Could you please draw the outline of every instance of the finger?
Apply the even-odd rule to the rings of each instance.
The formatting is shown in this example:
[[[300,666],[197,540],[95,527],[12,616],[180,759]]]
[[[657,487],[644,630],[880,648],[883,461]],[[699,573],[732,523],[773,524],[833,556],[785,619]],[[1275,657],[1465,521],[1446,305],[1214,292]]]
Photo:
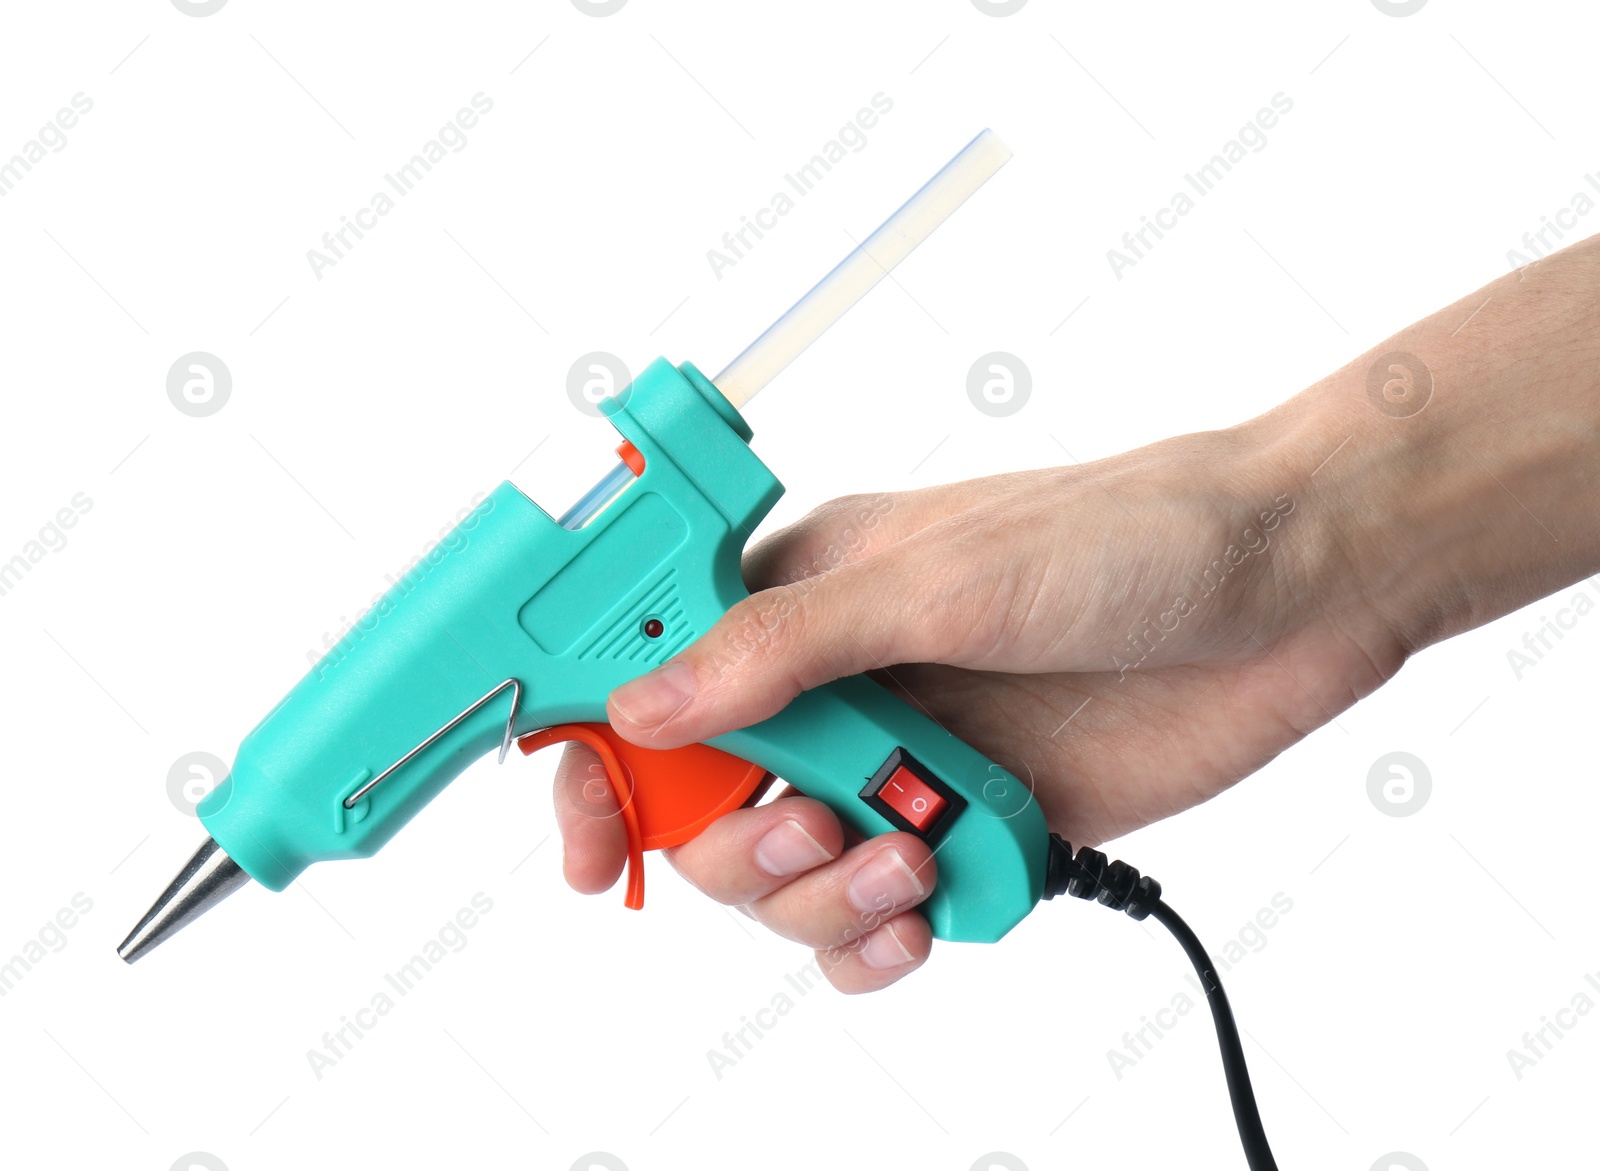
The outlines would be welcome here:
[[[704,636],[667,663],[613,690],[608,700],[608,718],[619,735],[644,747],[669,748],[704,740],[770,718],[803,690],[870,669],[905,662],[960,662],[1000,643],[1011,598],[1001,597],[996,575],[1008,573],[975,545],[977,535],[963,528],[946,532],[945,522],[868,559],[793,585],[764,590],[735,604]]]
[[[670,862],[687,880],[714,900],[729,905],[741,905],[762,898],[800,875],[837,858],[843,849],[840,820],[822,803],[799,795],[727,813],[690,841],[665,851]]]
[[[937,873],[929,848],[919,839],[907,833],[885,833],[847,851],[836,860],[812,870],[745,905],[751,917],[779,935],[817,949],[836,948],[860,941],[896,915],[923,902],[933,889]]]
[[[585,745],[567,743],[554,777],[553,796],[557,825],[563,841],[563,874],[570,887],[582,893],[593,894],[608,890],[621,874],[627,855],[626,833],[617,799],[599,756]]]
[[[948,514],[950,505],[934,497],[931,489],[917,492],[846,496],[824,503],[799,520],[756,544],[743,559],[743,574],[747,587],[754,590],[787,584],[824,573],[872,555]]]
[[[995,500],[1003,496],[1033,492],[1038,473],[1025,472],[989,477],[980,483],[971,481],[937,485],[911,491],[845,496],[820,505],[800,520],[757,543],[744,557],[743,572],[748,589],[755,590],[793,583],[869,557],[971,507],[976,498]]]
[[[766,778],[759,784],[745,803],[747,807],[763,803],[769,793],[771,802],[805,796],[801,791],[770,773]],[[865,835],[852,827],[841,823],[844,848],[849,848],[865,840]]]
[[[893,983],[914,971],[927,960],[932,948],[932,932],[922,914],[912,911],[896,915],[853,943],[843,947],[816,951],[819,968],[836,989],[849,995],[876,991]]]

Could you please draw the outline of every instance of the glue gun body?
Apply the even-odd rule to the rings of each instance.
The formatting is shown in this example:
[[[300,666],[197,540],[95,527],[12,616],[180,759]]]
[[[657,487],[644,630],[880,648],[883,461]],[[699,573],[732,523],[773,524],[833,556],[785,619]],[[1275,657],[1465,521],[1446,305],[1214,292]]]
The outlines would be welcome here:
[[[501,485],[373,607],[243,740],[228,779],[204,799],[197,812],[216,843],[245,873],[270,889],[281,890],[312,862],[372,854],[476,759],[551,725],[604,722],[607,693],[683,649],[747,594],[739,571],[744,542],[782,494],[782,486],[748,446],[751,432],[741,416],[697,369],[657,359],[623,392],[600,405],[622,436],[622,465],[558,522],[508,482]],[[940,939],[995,941],[1027,914],[1041,896],[1047,835],[1030,787],[873,682],[856,676],[804,693],[773,718],[714,739],[711,746],[778,776],[831,807],[845,823],[868,837],[897,828],[924,837],[937,852],[938,882],[922,909]],[[649,767],[650,751],[633,752],[632,786],[639,797],[672,778]],[[758,623],[745,642],[717,649],[730,662],[769,629]]]

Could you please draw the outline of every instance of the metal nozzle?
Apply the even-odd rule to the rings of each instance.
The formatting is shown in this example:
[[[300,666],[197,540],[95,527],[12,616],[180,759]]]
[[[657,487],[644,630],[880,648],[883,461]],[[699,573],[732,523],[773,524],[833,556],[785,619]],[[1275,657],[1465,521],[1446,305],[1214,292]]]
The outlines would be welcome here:
[[[248,875],[209,836],[181,871],[117,949],[120,958],[131,964],[250,880]]]

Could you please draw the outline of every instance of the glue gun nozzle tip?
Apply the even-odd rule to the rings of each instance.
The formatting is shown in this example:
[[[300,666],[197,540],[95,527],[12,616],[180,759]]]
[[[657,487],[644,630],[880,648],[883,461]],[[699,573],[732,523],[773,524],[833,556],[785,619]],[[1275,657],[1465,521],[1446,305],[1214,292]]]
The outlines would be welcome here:
[[[118,955],[127,963],[131,964],[249,881],[249,876],[209,836],[117,949]]]

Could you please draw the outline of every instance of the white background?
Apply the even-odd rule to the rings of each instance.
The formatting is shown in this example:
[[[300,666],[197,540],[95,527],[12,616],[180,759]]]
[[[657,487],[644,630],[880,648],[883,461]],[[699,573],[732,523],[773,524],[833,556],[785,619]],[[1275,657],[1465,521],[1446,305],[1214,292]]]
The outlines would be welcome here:
[[[0,603],[7,772],[0,863],[0,961],[82,892],[94,907],[0,1002],[0,1165],[159,1169],[196,1150],[229,1168],[477,1165],[562,1168],[598,1149],[631,1168],[913,1166],[965,1171],[992,1150],[1025,1167],[1239,1165],[1210,1020],[1195,1012],[1119,1080],[1105,1054],[1187,984],[1173,941],[1095,907],[1052,903],[995,947],[945,946],[904,985],[868,998],[813,991],[720,1081],[705,1057],[809,958],[693,893],[654,857],[644,913],[564,888],[548,795],[553,755],[474,767],[374,861],[316,867],[282,896],[251,888],[132,970],[112,950],[202,836],[166,794],[172,762],[202,749],[225,758],[323,643],[474,497],[508,476],[560,509],[609,462],[610,426],[573,410],[564,383],[576,356],[606,349],[637,369],[658,353],[716,370],[983,125],[996,128],[1017,156],[966,208],[748,410],[759,452],[790,488],[770,526],[842,492],[893,489],[1101,455],[1253,415],[1508,268],[1506,254],[1596,170],[1592,6],[1436,2],[1398,19],[1371,3],[1029,4],[999,19],[969,3],[631,4],[599,19],[564,1],[447,6],[233,2],[205,19],[141,2],[8,6],[0,39],[0,158],[19,149],[79,91],[94,109],[0,201],[4,422],[0,430],[0,561],[18,553],[77,492],[94,506]],[[1576,1148],[1593,1096],[1600,1016],[1586,1018],[1518,1081],[1505,1056],[1600,970],[1587,864],[1597,820],[1592,755],[1600,619],[1586,619],[1519,681],[1506,654],[1580,587],[1422,655],[1391,684],[1221,799],[1110,847],[1152,874],[1215,950],[1282,891],[1294,907],[1226,978],[1282,1166],[1363,1168],[1397,1150],[1432,1168],[1500,1167]],[[305,255],[479,91],[495,103],[468,140],[319,281]],[[1280,91],[1294,110],[1147,258],[1116,280],[1104,255]],[[716,279],[706,253],[880,91],[894,110],[748,257]],[[494,906],[450,958],[319,1081],[305,1057],[478,891]],[[992,349],[1018,354],[1033,373],[1033,398],[1008,419],[978,413],[964,392],[968,366]],[[165,394],[168,367],[198,349],[228,364],[233,396],[207,419],[180,414]],[[1387,817],[1367,797],[1368,768],[1395,749],[1425,761],[1434,792],[1415,816]]]

